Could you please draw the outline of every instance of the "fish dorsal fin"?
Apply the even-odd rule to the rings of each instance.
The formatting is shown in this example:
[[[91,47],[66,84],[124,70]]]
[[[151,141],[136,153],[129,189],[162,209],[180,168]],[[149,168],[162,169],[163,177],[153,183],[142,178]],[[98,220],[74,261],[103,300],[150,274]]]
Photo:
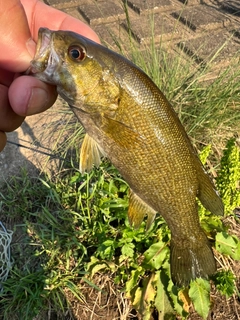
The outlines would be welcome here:
[[[146,225],[146,229],[148,230],[154,220],[156,213],[157,212],[153,209],[131,190],[130,193],[129,204],[128,213],[128,217],[130,224],[136,228],[136,229],[139,228],[143,220],[145,215],[147,215],[148,216]]]
[[[198,169],[198,175],[199,187],[197,196],[205,208],[211,212],[212,214],[217,215],[223,216],[224,214],[224,206],[222,201],[216,190],[214,185],[210,177],[205,170],[201,164],[199,159],[198,158],[195,162]]]
[[[103,152],[101,148],[94,139],[87,134],[86,134],[82,143],[81,147],[80,156],[80,160],[79,169],[81,173],[88,172],[92,169],[94,165],[98,167],[100,165],[101,161],[101,157],[103,154]]]

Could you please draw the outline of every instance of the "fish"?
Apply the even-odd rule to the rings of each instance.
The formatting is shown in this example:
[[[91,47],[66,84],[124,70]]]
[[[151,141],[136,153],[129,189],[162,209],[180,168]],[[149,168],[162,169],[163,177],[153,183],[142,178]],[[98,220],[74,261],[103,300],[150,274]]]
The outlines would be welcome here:
[[[197,278],[208,278],[216,272],[216,263],[211,245],[200,224],[196,197],[200,200],[204,207],[214,215],[224,215],[224,207],[221,199],[212,181],[202,165],[190,140],[174,109],[160,90],[154,83],[140,68],[124,57],[102,45],[94,42],[83,36],[70,31],[52,31],[46,28],[40,28],[35,56],[31,62],[27,73],[45,82],[56,86],[59,94],[68,104],[84,128],[86,132],[80,151],[80,171],[83,173],[100,164],[102,157],[107,157],[118,170],[129,186],[130,190],[128,216],[131,225],[137,229],[147,215],[146,228],[150,227],[157,213],[162,215],[171,231],[170,250],[170,267],[172,281],[179,287],[188,286],[191,281]]]

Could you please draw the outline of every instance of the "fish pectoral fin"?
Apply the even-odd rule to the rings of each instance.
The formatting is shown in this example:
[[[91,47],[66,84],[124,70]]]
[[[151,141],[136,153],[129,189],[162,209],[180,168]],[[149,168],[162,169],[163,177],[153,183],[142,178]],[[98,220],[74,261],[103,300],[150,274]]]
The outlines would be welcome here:
[[[130,193],[129,203],[128,214],[128,218],[131,226],[134,226],[135,229],[139,228],[143,220],[145,215],[147,215],[148,216],[146,225],[146,229],[148,230],[154,220],[156,215],[156,211],[153,209],[131,190]]]
[[[104,114],[102,118],[102,129],[108,137],[114,140],[116,144],[117,144],[126,149],[137,147],[142,149],[143,147],[144,149],[145,140],[144,142],[144,137],[142,136],[136,131],[130,127],[123,123],[112,118],[111,118],[105,114]]]
[[[101,156],[104,156],[104,152],[94,139],[87,134],[86,134],[82,143],[80,153],[80,160],[79,169],[81,173],[88,172],[92,169],[94,165],[98,167],[100,165],[101,161]]]

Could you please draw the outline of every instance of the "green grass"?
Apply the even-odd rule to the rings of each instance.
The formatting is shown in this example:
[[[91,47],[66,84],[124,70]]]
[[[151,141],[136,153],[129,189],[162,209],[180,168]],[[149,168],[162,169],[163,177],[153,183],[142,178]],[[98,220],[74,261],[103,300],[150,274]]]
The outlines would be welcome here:
[[[99,292],[104,290],[93,280],[96,276],[104,278],[106,274],[111,276],[113,288],[120,294],[123,289],[132,303],[133,307],[144,315],[145,319],[149,319],[153,305],[159,311],[165,312],[169,319],[179,315],[186,317],[188,312],[187,307],[183,307],[183,296],[187,299],[191,298],[198,313],[205,317],[208,310],[210,287],[207,281],[192,283],[189,292],[178,291],[171,281],[169,274],[169,230],[163,219],[158,216],[147,234],[144,222],[138,231],[131,228],[127,219],[128,195],[128,187],[116,170],[105,160],[98,169],[94,169],[90,174],[81,175],[77,168],[78,145],[83,135],[83,130],[72,120],[62,129],[61,135],[68,131],[69,135],[59,150],[63,156],[71,154],[69,162],[63,164],[63,170],[51,178],[43,175],[38,178],[30,177],[25,170],[17,177],[12,177],[2,190],[0,195],[1,221],[13,227],[14,235],[11,247],[13,263],[8,279],[4,284],[4,291],[0,293],[0,319],[46,319],[49,312],[53,313],[57,319],[61,319],[68,308],[68,304],[66,292],[70,292],[81,305],[87,305],[86,296],[86,287]],[[130,38],[131,49],[128,56],[152,78],[172,103],[198,150],[211,143],[213,152],[209,155],[208,148],[204,157],[208,167],[215,176],[220,173],[217,183],[231,215],[236,219],[232,212],[236,206],[240,206],[239,187],[239,149],[235,140],[230,140],[226,153],[224,149],[227,141],[238,134],[240,118],[239,88],[240,62],[236,65],[235,61],[226,69],[221,71],[215,80],[204,82],[210,72],[213,61],[208,65],[204,64],[197,65],[183,53],[178,53],[175,57],[167,53],[162,42],[157,46],[150,45],[140,52],[134,40]],[[218,255],[235,259],[240,259],[240,244],[237,236],[232,236],[219,218],[212,217],[201,207],[200,212],[203,227],[209,235],[218,250]],[[220,270],[213,281],[220,292],[228,296],[239,295],[235,287],[235,276],[232,272]],[[199,297],[204,301],[203,305],[198,304]],[[124,52],[124,48],[120,46],[120,51]]]

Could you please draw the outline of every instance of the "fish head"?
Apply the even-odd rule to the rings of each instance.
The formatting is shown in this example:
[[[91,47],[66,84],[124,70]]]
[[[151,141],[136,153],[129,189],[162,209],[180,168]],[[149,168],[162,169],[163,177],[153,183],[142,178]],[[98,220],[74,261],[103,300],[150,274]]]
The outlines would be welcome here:
[[[108,57],[106,48],[80,35],[70,31],[52,31],[46,28],[40,28],[39,31],[36,53],[34,58],[27,73],[32,75],[43,81],[56,86],[59,94],[72,106],[81,105],[85,112],[89,112],[101,108],[107,108],[116,101],[119,93],[119,85],[116,79],[113,60]]]

